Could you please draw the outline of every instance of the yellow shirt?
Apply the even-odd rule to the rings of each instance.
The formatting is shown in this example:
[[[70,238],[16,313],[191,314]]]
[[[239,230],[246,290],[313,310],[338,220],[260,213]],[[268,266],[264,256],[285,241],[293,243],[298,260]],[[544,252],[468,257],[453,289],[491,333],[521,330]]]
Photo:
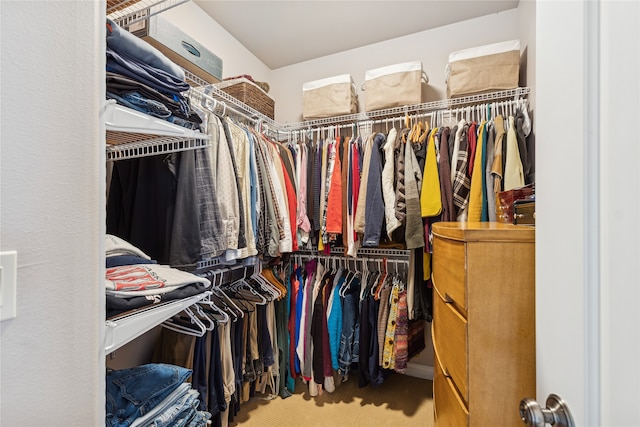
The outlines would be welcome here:
[[[468,208],[468,222],[481,221],[482,213],[482,180],[485,169],[482,164],[482,154],[484,141],[483,138],[483,132],[486,122],[482,122],[478,131],[478,140],[473,161],[473,172],[471,178],[471,183]]]
[[[435,145],[435,136],[439,128],[434,128],[429,137],[426,153],[425,163],[422,180],[422,185],[420,195],[421,217],[429,217],[436,216],[442,211],[442,205],[440,185],[436,150]]]

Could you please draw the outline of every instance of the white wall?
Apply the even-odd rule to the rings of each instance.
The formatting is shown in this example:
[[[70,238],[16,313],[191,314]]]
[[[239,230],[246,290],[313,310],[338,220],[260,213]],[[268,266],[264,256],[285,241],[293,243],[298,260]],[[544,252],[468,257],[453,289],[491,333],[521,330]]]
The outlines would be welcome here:
[[[577,426],[635,426],[640,424],[640,371],[638,362],[640,358],[640,291],[638,285],[640,274],[640,227],[638,221],[640,206],[640,149],[637,136],[629,135],[629,123],[635,123],[640,115],[640,34],[636,24],[640,16],[640,5],[636,2],[609,1],[551,2],[542,1],[537,4],[537,53],[536,57],[538,146],[537,213],[536,293],[537,365],[538,402],[543,403],[549,393],[557,393],[568,402]]]
[[[255,81],[270,82],[271,70],[221,26],[204,12],[195,2],[188,2],[163,12],[162,16],[180,28],[188,35],[200,43],[223,60],[223,78],[247,74],[251,75]]]
[[[302,86],[305,82],[342,74],[351,74],[358,89],[360,112],[364,107],[364,98],[367,93],[360,90],[366,70],[392,64],[420,60],[429,79],[425,102],[446,99],[445,66],[452,51],[519,38],[518,17],[517,8],[509,11],[494,14],[406,36],[273,70],[271,76],[271,96],[276,100],[275,119],[281,123],[302,121]],[[393,25],[402,25],[400,19]]]
[[[1,119],[0,196],[0,249],[18,251],[17,290],[17,317],[0,323],[0,421],[3,426],[96,426],[104,424],[104,349],[102,341],[104,322],[104,255],[104,128],[98,115],[104,99],[104,38],[104,1],[4,1],[0,2],[1,53],[0,58]]]

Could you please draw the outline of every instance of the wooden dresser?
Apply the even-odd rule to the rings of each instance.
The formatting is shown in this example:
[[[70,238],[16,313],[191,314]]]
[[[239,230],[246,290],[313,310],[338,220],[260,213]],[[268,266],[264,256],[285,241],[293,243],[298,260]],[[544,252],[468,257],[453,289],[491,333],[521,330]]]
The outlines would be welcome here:
[[[435,353],[434,396],[435,426],[508,427],[522,425],[519,415],[519,402],[526,397],[535,397],[536,387],[535,342],[535,228],[502,223],[473,223],[441,222],[433,225],[433,281],[434,285],[432,334]]]

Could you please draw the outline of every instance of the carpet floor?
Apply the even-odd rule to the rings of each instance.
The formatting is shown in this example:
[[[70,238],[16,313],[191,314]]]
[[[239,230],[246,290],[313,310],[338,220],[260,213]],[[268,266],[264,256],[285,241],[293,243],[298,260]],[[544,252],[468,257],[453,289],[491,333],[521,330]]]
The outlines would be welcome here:
[[[240,412],[229,426],[256,427],[274,426],[281,427],[310,427],[321,426],[344,427],[376,427],[383,426],[406,427],[433,427],[432,381],[395,374],[385,380],[383,384],[377,387],[369,386],[359,389],[357,376],[352,376],[345,382],[340,384],[333,393],[325,393],[314,397],[310,396],[307,385],[300,380],[296,381],[295,393],[290,397],[283,399],[279,397],[272,399],[260,394],[241,405]]]

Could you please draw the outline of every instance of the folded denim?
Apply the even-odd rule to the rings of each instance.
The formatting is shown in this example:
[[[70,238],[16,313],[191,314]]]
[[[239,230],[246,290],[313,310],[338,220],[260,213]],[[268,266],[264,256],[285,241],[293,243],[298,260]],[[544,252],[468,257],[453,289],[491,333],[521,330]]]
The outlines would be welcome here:
[[[131,102],[126,98],[107,91],[106,94],[106,98],[115,100],[119,104],[132,109],[143,113],[166,121],[185,128],[193,130],[201,130],[199,122],[195,122],[184,119],[180,117],[176,117],[166,110],[164,114],[161,112],[162,108],[154,101],[149,101],[149,105],[139,101]],[[154,104],[155,109],[150,108],[150,104]]]
[[[156,427],[167,427],[174,424],[179,420],[185,416],[192,417],[195,410],[198,405],[199,399],[199,393],[191,388],[189,383],[184,383],[177,391],[183,388],[187,390],[180,395],[171,399],[171,395],[166,398],[151,412],[144,417],[138,418],[131,427],[143,426]]]
[[[139,81],[127,76],[107,71],[106,76],[106,91],[121,96],[130,92],[137,92],[143,97],[157,101],[165,105],[174,115],[193,122],[202,123],[202,119],[192,109],[189,103],[189,100],[180,94],[167,95]]]
[[[185,71],[157,49],[145,41],[137,37],[128,31],[124,30],[111,20],[107,19],[107,32],[106,41],[108,46],[115,51],[121,53],[169,73],[178,79],[184,81],[185,79]]]
[[[211,419],[211,414],[207,412],[203,411],[196,411],[186,422],[186,424],[173,424],[168,427],[206,427],[209,419]]]
[[[153,67],[147,64],[138,61],[123,54],[119,54],[108,47],[106,49],[106,71],[117,73],[130,77],[143,83],[163,93],[171,95],[183,92],[190,88],[189,84],[178,79],[165,71]]]
[[[120,104],[152,116],[163,119],[169,118],[172,114],[166,106],[160,102],[145,98],[137,92],[129,92],[125,93],[121,96],[111,92],[106,91],[107,98],[115,99]]]
[[[129,427],[135,419],[146,414],[184,383],[191,374],[191,370],[177,366],[166,364],[147,364],[128,369],[107,371],[106,380],[106,425],[112,427]]]

